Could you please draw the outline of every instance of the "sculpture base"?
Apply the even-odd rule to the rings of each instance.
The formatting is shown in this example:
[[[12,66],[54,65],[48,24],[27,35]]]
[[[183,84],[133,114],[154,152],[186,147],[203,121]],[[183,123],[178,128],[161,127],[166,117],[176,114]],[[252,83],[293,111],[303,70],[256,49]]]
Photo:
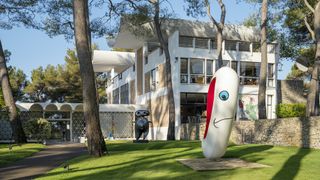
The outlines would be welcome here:
[[[205,171],[224,170],[240,168],[262,168],[271,167],[266,165],[250,162],[249,162],[236,158],[223,158],[215,160],[210,160],[203,158],[201,159],[180,159],[176,160],[178,161],[186,166],[187,166],[194,170],[199,171]]]
[[[149,143],[149,140],[133,140],[133,143]]]

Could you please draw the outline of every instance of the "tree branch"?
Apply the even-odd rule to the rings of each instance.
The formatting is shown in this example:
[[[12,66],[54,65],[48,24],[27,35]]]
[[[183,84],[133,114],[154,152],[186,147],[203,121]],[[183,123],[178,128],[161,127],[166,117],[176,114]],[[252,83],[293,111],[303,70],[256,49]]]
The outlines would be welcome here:
[[[222,0],[218,0],[219,6],[220,4],[221,11],[220,22],[220,26],[223,26],[221,27],[219,28],[223,28],[223,27],[225,23],[226,9],[224,4]]]
[[[213,22],[218,29],[219,25],[219,24],[214,18],[211,14],[211,10],[209,1],[207,0],[205,0],[205,2],[207,9],[207,14],[212,22]]]
[[[315,11],[315,9],[309,4],[308,0],[304,0],[305,5],[309,8],[307,9],[311,9],[310,10],[313,14]]]
[[[307,20],[307,17],[305,17],[304,20],[304,22],[308,30],[311,35],[312,40],[315,41],[316,40],[315,35],[315,33],[312,29],[310,25]]]

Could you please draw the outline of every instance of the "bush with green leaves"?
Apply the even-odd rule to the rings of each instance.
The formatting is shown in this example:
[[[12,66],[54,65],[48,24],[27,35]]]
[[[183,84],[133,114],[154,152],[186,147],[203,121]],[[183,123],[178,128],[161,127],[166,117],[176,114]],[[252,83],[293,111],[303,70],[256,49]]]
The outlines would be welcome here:
[[[301,103],[297,103],[295,104],[279,104],[277,107],[277,111],[276,111],[278,119],[279,118],[298,117],[302,117],[305,116],[306,109],[306,105]]]
[[[26,135],[29,139],[33,139],[38,141],[39,142],[40,142],[46,139],[50,138],[51,134],[51,125],[49,121],[45,119],[41,118],[37,119],[32,119],[28,121],[24,124],[24,131]]]

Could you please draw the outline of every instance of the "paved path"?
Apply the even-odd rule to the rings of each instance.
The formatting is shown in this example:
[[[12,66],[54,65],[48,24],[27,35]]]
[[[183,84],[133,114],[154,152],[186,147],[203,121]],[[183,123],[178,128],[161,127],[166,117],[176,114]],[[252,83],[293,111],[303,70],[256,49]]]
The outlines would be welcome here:
[[[59,166],[66,161],[71,159],[75,157],[86,153],[86,150],[83,144],[58,144],[54,145],[50,145],[45,149],[37,153],[32,156],[16,162],[8,166],[9,167],[0,168],[0,179],[30,179],[44,174],[50,170]]]

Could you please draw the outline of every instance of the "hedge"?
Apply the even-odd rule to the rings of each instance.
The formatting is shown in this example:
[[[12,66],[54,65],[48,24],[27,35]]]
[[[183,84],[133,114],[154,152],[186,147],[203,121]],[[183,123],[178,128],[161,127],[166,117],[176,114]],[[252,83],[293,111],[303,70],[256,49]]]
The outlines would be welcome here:
[[[276,113],[278,118],[296,117],[301,117],[305,116],[306,109],[306,105],[304,104],[298,103],[296,104],[279,104],[277,107]]]

